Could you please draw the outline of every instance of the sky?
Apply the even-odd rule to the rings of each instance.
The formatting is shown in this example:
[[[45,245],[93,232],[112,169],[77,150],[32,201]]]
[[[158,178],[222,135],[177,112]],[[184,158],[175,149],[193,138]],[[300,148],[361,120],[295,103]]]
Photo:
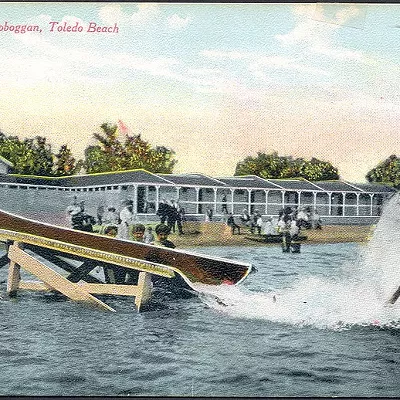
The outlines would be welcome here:
[[[161,145],[174,149],[177,161],[175,173],[201,173],[216,177],[233,176],[237,162],[261,152],[307,158],[315,157],[330,162],[339,169],[341,178],[353,182],[364,182],[366,173],[391,154],[400,154],[400,4],[242,3],[0,3],[0,131],[23,138],[39,135],[47,137],[55,152],[65,142],[80,159],[86,147],[95,144],[92,133],[99,132],[101,123],[123,121],[132,135],[139,134],[153,145]],[[16,34],[17,25],[39,30]],[[82,28],[80,32],[57,31],[69,26]],[[88,32],[89,28],[106,28],[111,32]]]

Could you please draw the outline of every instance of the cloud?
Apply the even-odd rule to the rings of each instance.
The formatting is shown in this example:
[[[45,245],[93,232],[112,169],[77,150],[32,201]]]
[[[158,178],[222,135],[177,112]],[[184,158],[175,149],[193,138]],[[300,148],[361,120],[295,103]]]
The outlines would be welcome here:
[[[151,20],[157,17],[159,13],[160,12],[159,7],[157,4],[149,3],[140,3],[136,6],[138,7],[138,11],[132,14],[130,18],[132,24],[135,25],[141,25],[145,23],[147,23]]]
[[[99,13],[99,17],[103,23],[110,25],[116,23],[120,25],[130,25],[139,26],[148,23],[152,20],[156,18],[159,13],[159,8],[157,4],[149,3],[138,3],[136,6],[138,10],[132,13],[127,13],[123,11],[123,7],[119,4],[108,4],[100,8]]]
[[[229,51],[209,50],[204,50],[200,52],[201,55],[208,58],[221,59],[229,59],[233,60],[238,59],[245,59],[250,57],[251,55],[250,53],[235,51]]]
[[[315,67],[304,65],[299,63],[292,59],[286,57],[276,56],[269,57],[261,57],[254,63],[250,64],[249,69],[257,76],[263,76],[262,70],[266,68],[272,69],[281,69],[297,71],[298,72],[316,75],[322,75],[326,76],[330,74],[322,69]]]
[[[332,38],[337,29],[349,23],[362,13],[357,6],[343,6],[335,5],[334,11],[336,11],[333,15],[329,16],[324,13],[324,7],[329,7],[326,5],[303,5],[293,7],[293,12],[297,18],[297,24],[292,30],[285,34],[279,34],[274,37],[283,44],[287,46],[302,45],[304,49],[315,54],[319,54],[332,59],[355,61],[362,63],[367,63],[368,59],[361,51],[349,49],[333,45]]]
[[[108,5],[101,7],[99,11],[99,16],[101,20],[104,24],[110,25],[116,23],[121,23],[126,22],[130,19],[128,15],[123,13],[122,8],[120,4],[108,4]]]
[[[203,50],[200,54],[207,58],[217,59],[240,60],[244,61],[248,63],[248,70],[252,73],[254,77],[264,80],[269,80],[265,70],[270,69],[291,70],[303,73],[311,74],[315,75],[328,76],[328,72],[320,68],[303,64],[295,60],[295,59],[282,56],[267,56],[249,52],[231,51],[209,50]]]
[[[120,52],[106,53],[95,51],[87,51],[78,47],[57,46],[51,43],[48,38],[38,34],[26,34],[22,35],[16,35],[16,39],[24,43],[29,50],[37,54],[26,60],[39,60],[35,63],[40,67],[34,69],[36,72],[30,77],[30,82],[47,80],[46,72],[51,75],[52,79],[56,78],[58,74],[54,74],[54,64],[61,68],[58,81],[69,82],[73,83],[75,80],[93,82],[93,80],[104,79],[100,76],[94,79],[92,72],[94,65],[96,70],[123,69],[130,71],[140,71],[155,76],[175,77],[171,67],[179,65],[179,60],[171,57],[161,57],[147,58],[133,54]],[[119,76],[112,74],[112,79],[117,80]],[[19,72],[28,71],[30,71],[27,66]],[[73,21],[73,18],[68,17],[64,18],[69,21]],[[43,66],[43,72],[39,73],[39,72]],[[3,60],[9,58],[6,55]]]
[[[179,30],[185,28],[191,22],[191,18],[190,17],[182,18],[176,14],[173,15],[167,19],[167,25],[173,29]]]

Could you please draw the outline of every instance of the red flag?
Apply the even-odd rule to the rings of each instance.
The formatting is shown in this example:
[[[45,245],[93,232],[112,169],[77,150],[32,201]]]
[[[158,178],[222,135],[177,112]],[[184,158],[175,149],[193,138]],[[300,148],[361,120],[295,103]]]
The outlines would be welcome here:
[[[118,127],[121,132],[122,133],[127,135],[129,130],[129,129],[124,123],[122,120],[118,120]]]

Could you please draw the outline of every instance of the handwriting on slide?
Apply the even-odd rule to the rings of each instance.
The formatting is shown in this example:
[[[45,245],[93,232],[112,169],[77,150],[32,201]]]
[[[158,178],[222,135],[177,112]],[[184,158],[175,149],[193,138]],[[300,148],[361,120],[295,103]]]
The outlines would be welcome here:
[[[78,21],[71,23],[66,22],[50,21],[47,27],[47,31],[54,33],[119,33],[119,28],[117,23],[108,26],[100,25],[95,22],[90,22],[86,24],[82,24]],[[0,23],[0,34],[11,32],[9,33],[22,34],[32,32],[36,32],[43,33],[43,28],[38,25],[20,24],[16,24],[5,21],[4,23]]]

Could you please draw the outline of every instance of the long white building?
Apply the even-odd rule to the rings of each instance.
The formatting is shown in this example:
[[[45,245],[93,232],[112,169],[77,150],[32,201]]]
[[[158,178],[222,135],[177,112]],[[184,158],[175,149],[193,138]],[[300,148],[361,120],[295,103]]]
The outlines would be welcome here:
[[[313,182],[303,179],[263,179],[253,175],[216,178],[197,173],[185,174],[156,174],[143,170],[128,171],[54,178],[34,176],[24,176],[4,173],[0,174],[0,207],[23,214],[40,214],[37,209],[42,207],[50,214],[58,215],[77,196],[78,200],[86,200],[87,211],[94,212],[99,205],[120,207],[121,201],[131,199],[134,203],[134,212],[138,219],[152,220],[156,218],[156,212],[160,201],[178,199],[189,219],[203,219],[207,208],[212,208],[216,219],[222,218],[224,208],[238,216],[246,208],[250,213],[257,209],[263,216],[275,216],[284,207],[307,206],[318,210],[325,224],[365,224],[374,223],[378,220],[384,201],[396,191],[392,187],[376,184],[355,184],[344,181],[323,181]]]

